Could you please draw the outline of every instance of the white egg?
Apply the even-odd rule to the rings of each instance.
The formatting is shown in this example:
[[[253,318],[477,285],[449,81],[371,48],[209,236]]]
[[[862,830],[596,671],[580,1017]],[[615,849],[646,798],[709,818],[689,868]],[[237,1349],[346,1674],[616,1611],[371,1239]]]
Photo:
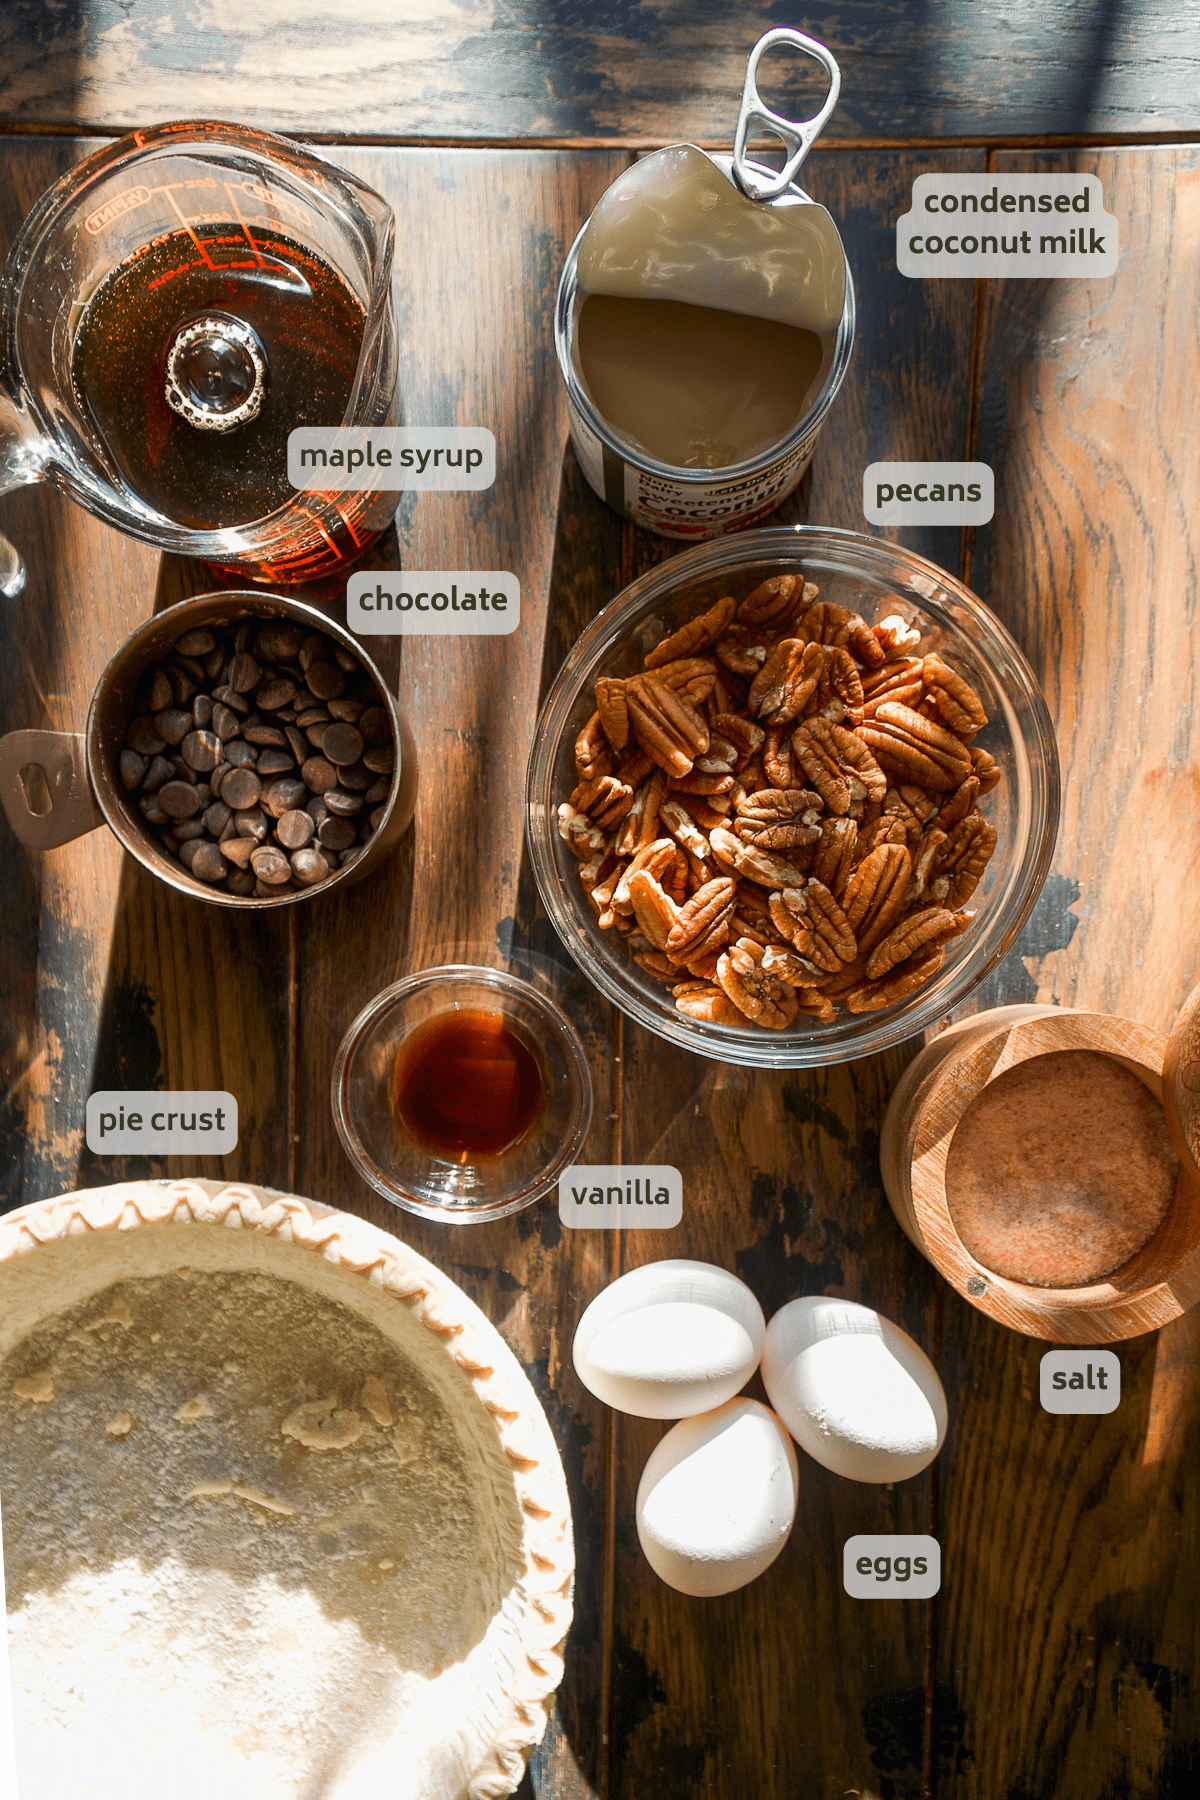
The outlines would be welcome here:
[[[633,1269],[610,1284],[586,1309],[575,1332],[572,1360],[581,1381],[600,1400],[620,1411],[644,1418],[677,1419],[707,1411],[735,1395],[755,1371],[762,1354],[766,1321],[757,1299],[741,1280],[717,1266],[689,1260],[665,1260]]]
[[[922,1471],[939,1452],[948,1426],[944,1388],[931,1362],[907,1333],[869,1308],[835,1298],[812,1296],[795,1299],[774,1315],[768,1328],[762,1365],[763,1380],[771,1403],[801,1447],[818,1462],[840,1475],[862,1482],[886,1483],[905,1479]]]
[[[797,1459],[786,1431],[777,1416],[756,1400],[738,1398],[699,1416],[682,1420],[665,1435],[647,1461],[637,1492],[636,1517],[639,1540],[650,1566],[669,1586],[693,1596],[714,1596],[733,1591],[759,1576],[781,1552],[794,1522],[798,1492]]]

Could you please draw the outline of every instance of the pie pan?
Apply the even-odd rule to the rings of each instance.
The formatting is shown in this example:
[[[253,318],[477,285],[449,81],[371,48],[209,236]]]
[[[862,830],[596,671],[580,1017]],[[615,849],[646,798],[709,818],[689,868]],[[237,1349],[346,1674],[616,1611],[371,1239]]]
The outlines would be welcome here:
[[[110,1795],[114,1778],[130,1800],[171,1792],[177,1799],[276,1800],[490,1800],[512,1793],[545,1726],[571,1613],[572,1529],[562,1466],[544,1414],[519,1365],[490,1323],[453,1283],[395,1238],[355,1218],[267,1189],[190,1180],[125,1184],[65,1195],[0,1219],[0,1468],[14,1725],[21,1800]]]

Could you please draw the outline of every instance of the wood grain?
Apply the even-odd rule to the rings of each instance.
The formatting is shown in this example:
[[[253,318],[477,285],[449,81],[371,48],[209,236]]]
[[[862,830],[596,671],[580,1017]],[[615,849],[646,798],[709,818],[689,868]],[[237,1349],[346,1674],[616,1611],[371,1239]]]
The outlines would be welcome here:
[[[497,435],[497,484],[489,493],[411,496],[398,517],[400,566],[510,569],[522,584],[522,625],[511,637],[376,639],[418,744],[420,786],[414,828],[383,870],[299,920],[298,1187],[395,1230],[464,1287],[502,1331],[531,1374],[562,1448],[575,1512],[578,1560],[576,1618],[555,1722],[534,1763],[538,1794],[573,1800],[594,1791],[600,1750],[606,1477],[604,1412],[574,1377],[569,1349],[580,1300],[608,1278],[605,1234],[562,1232],[554,1197],[511,1219],[488,1225],[432,1225],[394,1210],[355,1175],[335,1135],[329,1104],[330,1073],[338,1042],[358,1010],[384,986],[413,970],[457,962],[511,967],[550,992],[584,1037],[596,1099],[586,1159],[607,1162],[611,1156],[612,1013],[573,967],[540,911],[524,856],[524,773],[542,688],[603,598],[603,572],[619,539],[619,524],[587,491],[570,456],[564,457],[565,411],[553,353],[552,312],[561,259],[592,204],[626,160],[617,154],[386,151],[347,153],[345,162],[387,197],[397,212],[402,384],[410,422],[485,424]]]
[[[3,1010],[4,1113],[3,1204],[7,1206],[77,1186],[156,1174],[191,1172],[277,1182],[286,1157],[288,960],[286,929],[279,920],[232,918],[172,893],[128,858],[105,827],[57,851],[40,854],[16,846],[5,824],[8,841],[0,872],[2,986],[13,1002]],[[156,552],[101,525],[47,486],[0,500],[0,527],[20,547],[30,571],[25,593],[5,606],[5,624],[14,653],[0,659],[0,729],[33,727],[82,732],[96,679],[122,641],[154,608],[159,562]],[[245,1097],[238,1150],[223,1159],[97,1158],[82,1141],[87,1094],[106,1088],[221,1089]],[[30,141],[6,144],[0,196],[0,238],[5,249],[40,192],[95,145]]]
[[[597,0],[586,8],[547,7],[541,0],[407,0],[261,0],[252,8],[224,0],[164,0],[150,9],[119,0],[79,0],[68,8],[9,0],[0,19],[0,122],[107,130],[143,126],[167,118],[226,118],[309,137],[657,144],[685,138],[724,147],[731,144],[748,51],[763,31],[796,23],[832,48],[843,70],[843,96],[827,134],[831,142],[987,141],[1199,130],[1200,8],[1194,0],[1080,6],[1073,0],[1006,0],[989,7],[895,9],[855,0],[798,15],[763,2],[733,10],[715,0]],[[824,92],[820,71],[796,76],[787,52],[766,66],[760,88],[785,117],[808,117]]]
[[[1194,249],[1200,230],[1200,158],[1189,149],[997,159],[997,167],[1095,172],[1120,223],[1121,265],[1111,281],[998,284],[989,297],[983,364],[980,456],[996,469],[997,517],[977,538],[973,586],[1011,628],[1039,673],[1054,715],[1064,778],[1063,819],[1051,882],[1017,950],[976,1001],[1046,1001],[1117,1014],[1165,1031],[1195,980],[1200,917],[1194,687],[1198,637],[1195,578],[1200,459],[1190,430],[1200,379],[1194,323]],[[1039,1411],[1037,1377],[1042,1345],[1001,1329],[951,1295],[946,1302],[943,1366],[953,1425],[943,1464],[943,1592],[939,1604],[938,1687],[959,1728],[946,1779],[957,1800],[1062,1796],[1179,1796],[1191,1791],[1200,1762],[1196,1675],[1200,1642],[1193,1601],[1200,1502],[1190,1471],[1200,1397],[1194,1312],[1156,1335],[1121,1346],[1122,1404],[1106,1417],[1053,1417]]]

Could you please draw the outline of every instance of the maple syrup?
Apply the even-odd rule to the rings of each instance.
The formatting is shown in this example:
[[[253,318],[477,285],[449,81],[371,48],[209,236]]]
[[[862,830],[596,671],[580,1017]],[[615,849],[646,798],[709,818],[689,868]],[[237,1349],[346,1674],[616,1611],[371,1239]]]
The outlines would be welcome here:
[[[75,340],[71,369],[75,392],[123,479],[144,504],[183,527],[211,531],[261,519],[297,498],[287,479],[287,439],[300,426],[339,426],[346,414],[357,370],[365,320],[365,309],[340,275],[316,254],[281,235],[256,228],[251,241],[233,226],[197,224],[152,243],[108,277],[89,303]],[[172,385],[191,396],[191,419],[167,397]]]
[[[435,1016],[416,1029],[401,1046],[392,1071],[392,1106],[401,1128],[428,1152],[464,1163],[502,1155],[525,1135],[542,1110],[546,1093],[544,1073],[536,1052],[501,1013],[484,1009],[464,1008]]]

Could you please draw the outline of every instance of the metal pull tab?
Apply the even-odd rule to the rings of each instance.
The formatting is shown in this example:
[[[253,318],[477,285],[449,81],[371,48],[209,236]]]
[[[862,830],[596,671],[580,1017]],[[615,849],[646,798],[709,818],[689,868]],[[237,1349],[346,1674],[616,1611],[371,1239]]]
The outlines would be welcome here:
[[[780,27],[765,34],[754,47],[749,56],[733,151],[733,171],[739,186],[751,199],[764,201],[777,198],[787,190],[834,109],[840,93],[840,69],[831,52],[818,41],[798,31]],[[830,76],[830,89],[818,114],[805,121],[788,121],[764,104],[756,86],[756,73],[763,54],[776,44],[790,44],[816,59]],[[778,174],[748,158],[745,150],[753,128],[765,128],[781,139],[790,153]]]

